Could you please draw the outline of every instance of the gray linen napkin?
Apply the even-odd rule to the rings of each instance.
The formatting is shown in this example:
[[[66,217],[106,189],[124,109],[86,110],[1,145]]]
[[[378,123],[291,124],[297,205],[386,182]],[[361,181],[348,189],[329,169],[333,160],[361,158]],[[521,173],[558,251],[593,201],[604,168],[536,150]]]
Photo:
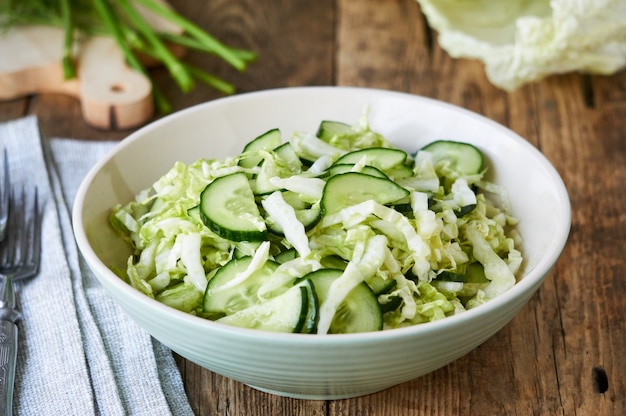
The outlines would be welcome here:
[[[82,178],[96,161],[114,146],[115,142],[92,142],[69,139],[41,140],[35,116],[0,124],[0,148],[5,147],[9,151],[12,182],[36,187],[44,204],[42,230],[44,236],[40,274],[34,278],[17,284],[18,307],[24,317],[19,324],[20,333],[14,399],[14,413],[18,415],[193,415],[187,399],[179,372],[170,350],[152,338],[129,318],[111,299],[84,263],[75,244],[71,227],[71,206]]]

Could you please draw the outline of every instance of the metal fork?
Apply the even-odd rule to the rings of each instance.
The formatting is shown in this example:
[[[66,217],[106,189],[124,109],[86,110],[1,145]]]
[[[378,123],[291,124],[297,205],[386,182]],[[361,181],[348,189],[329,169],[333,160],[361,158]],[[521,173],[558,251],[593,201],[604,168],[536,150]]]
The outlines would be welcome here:
[[[18,331],[17,322],[22,316],[16,308],[16,299],[13,287],[14,281],[31,277],[37,274],[39,270],[41,241],[41,218],[40,214],[37,187],[31,196],[23,189],[18,194],[14,189],[11,193],[6,239],[0,244],[0,309],[0,412],[4,411],[4,415],[11,415],[12,411],[13,390],[18,340]]]
[[[9,210],[10,179],[7,151],[5,147],[3,154],[3,170],[2,183],[0,187],[0,242],[4,240],[6,236],[6,232]]]

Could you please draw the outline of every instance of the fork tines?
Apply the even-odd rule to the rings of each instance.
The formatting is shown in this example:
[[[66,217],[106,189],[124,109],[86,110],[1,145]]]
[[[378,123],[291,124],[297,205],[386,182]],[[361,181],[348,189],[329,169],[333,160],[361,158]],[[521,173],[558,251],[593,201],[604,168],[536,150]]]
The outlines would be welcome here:
[[[34,275],[38,270],[40,260],[41,238],[41,218],[38,197],[38,191],[36,187],[30,198],[23,186],[20,192],[12,189],[10,200],[10,213],[7,225],[7,238],[0,245],[0,272],[4,272],[13,265],[19,264],[23,266],[19,270],[15,270],[14,280]]]
[[[8,161],[8,156],[6,147],[3,152],[3,165],[2,176],[0,184],[0,242],[4,240],[6,236],[6,231],[8,219],[9,211],[10,187],[10,177]]]

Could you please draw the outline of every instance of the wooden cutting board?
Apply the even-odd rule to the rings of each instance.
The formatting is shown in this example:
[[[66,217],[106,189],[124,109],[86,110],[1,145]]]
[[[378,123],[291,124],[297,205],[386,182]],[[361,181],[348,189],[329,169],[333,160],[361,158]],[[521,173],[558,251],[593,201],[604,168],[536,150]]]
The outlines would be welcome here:
[[[126,129],[143,124],[151,118],[154,112],[151,83],[146,76],[130,69],[125,63],[124,57],[113,38],[97,36],[90,38],[76,45],[75,52],[78,78],[65,81],[61,64],[63,52],[63,32],[61,28],[45,26],[25,26],[10,30],[0,36],[0,100],[9,100],[34,94],[45,93],[60,93],[70,95],[80,100],[82,113],[86,122],[95,127],[103,129]],[[179,28],[144,12],[145,16],[153,27],[174,32],[180,32]],[[177,49],[175,53],[180,56],[184,51]]]

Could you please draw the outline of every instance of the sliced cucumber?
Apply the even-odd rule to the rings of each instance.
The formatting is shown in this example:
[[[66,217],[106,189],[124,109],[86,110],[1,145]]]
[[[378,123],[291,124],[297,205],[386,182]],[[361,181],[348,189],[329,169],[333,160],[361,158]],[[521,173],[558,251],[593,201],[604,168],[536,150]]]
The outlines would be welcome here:
[[[195,205],[197,206],[192,207],[187,210],[187,215],[191,218],[197,221],[201,222],[200,210],[199,205]]]
[[[477,204],[470,204],[461,207],[455,210],[454,209],[455,216],[460,218],[466,215],[475,209],[476,205]]]
[[[350,125],[342,122],[327,120],[323,120],[320,124],[317,131],[316,136],[322,140],[328,142],[335,136],[343,134],[348,131],[351,127]]]
[[[386,303],[380,303],[381,311],[383,314],[394,311],[395,310],[402,305],[403,302],[401,297],[399,296],[390,296],[387,301]]]
[[[338,174],[347,173],[351,172],[355,165],[353,164],[342,163],[340,164],[334,164],[329,168],[328,172],[331,177]],[[359,173],[367,174],[368,175],[388,179],[387,175],[375,167],[366,165],[362,167],[359,171]]]
[[[408,217],[413,217],[413,208],[411,204],[410,197],[411,196],[398,200],[393,203],[393,208],[397,211]]]
[[[477,294],[478,290],[483,290],[490,282],[485,276],[483,266],[477,262],[469,263],[463,272],[444,271],[438,274],[436,278],[431,282],[437,289],[446,289],[450,287],[449,283],[461,283],[460,289],[454,291],[457,296],[463,298],[468,298]]]
[[[261,196],[270,194],[275,191],[280,189],[280,187],[273,185],[269,180],[270,178],[279,176],[279,175],[276,169],[271,169],[267,166],[262,166],[258,174],[254,175],[252,182],[252,189],[255,196]]]
[[[311,310],[310,306],[312,289],[309,281],[305,280],[287,290],[283,293],[262,303],[256,304],[233,314],[222,317],[217,322],[240,327],[264,330],[273,332],[294,333],[301,332],[303,328],[311,329],[316,315],[315,308]]]
[[[307,289],[308,302],[308,306],[307,313],[302,326],[300,330],[301,333],[312,334],[316,334],[316,325],[318,320],[319,306],[319,302],[318,298],[311,281],[306,278],[303,283],[306,285]],[[299,280],[296,285],[302,284]]]
[[[432,156],[433,162],[436,166],[440,163],[445,163],[449,169],[457,172],[462,176],[480,173],[483,169],[484,162],[482,153],[478,148],[468,143],[445,140],[437,140],[425,146],[419,150],[429,152]]]
[[[375,295],[385,294],[390,292],[394,289],[397,283],[393,278],[385,279],[376,274],[365,280],[365,283],[368,285]]]
[[[245,156],[241,158],[238,164],[245,168],[251,168],[258,165],[262,161],[262,156],[257,154],[259,151],[264,150],[268,151],[276,148],[282,144],[282,136],[279,129],[275,128],[264,133],[247,143],[242,150]]]
[[[488,283],[489,281],[485,275],[485,273],[483,265],[476,261],[468,264],[466,268],[467,281],[475,283]]]
[[[298,257],[298,251],[293,248],[289,248],[291,249],[284,250],[275,256],[274,255],[274,259],[277,263],[282,264],[287,262],[293,260]]]
[[[248,256],[252,256],[262,243],[259,241],[252,241],[254,242],[246,241],[235,242],[235,247],[233,255],[234,258],[240,258]]]
[[[304,227],[305,231],[312,229],[320,220],[322,216],[321,213],[321,209],[319,205],[313,205],[312,207],[303,209],[299,209],[295,210],[295,214],[296,218]],[[265,218],[266,224],[269,231],[274,234],[280,236],[284,236],[284,232],[280,225],[274,222],[269,218]]]
[[[287,142],[270,151],[274,156],[274,160],[262,160],[259,165],[261,169],[254,178],[253,190],[255,195],[267,195],[281,188],[274,185],[269,181],[273,177],[278,177],[283,178],[298,174],[302,172],[303,164],[290,143]]]
[[[459,282],[462,283],[467,282],[467,277],[464,273],[460,273],[447,270],[445,270],[439,273],[438,273],[435,279],[437,281],[455,282]]]
[[[224,238],[234,241],[261,241],[267,238],[266,225],[261,216],[246,174],[242,172],[238,172],[217,178],[205,188],[200,197],[200,215],[204,223],[217,234]]]
[[[484,267],[478,262],[475,261],[468,264],[459,271],[444,270],[438,273],[435,280],[468,283],[489,283],[489,281],[486,277],[484,271]]]
[[[273,151],[281,164],[282,164],[284,168],[292,174],[298,174],[302,171],[303,165],[301,161],[291,143],[287,142],[275,148]]]
[[[381,309],[376,297],[367,284],[361,283],[350,292],[339,306],[330,326],[329,333],[335,334],[346,333],[368,332],[381,330],[383,323]],[[320,306],[325,301],[331,284],[342,275],[343,271],[338,269],[320,269],[308,274],[303,278],[311,281],[313,285]]]
[[[321,201],[322,212],[325,215],[331,214],[344,208],[350,206],[369,200],[373,200],[381,204],[388,204],[399,200],[410,195],[409,191],[401,187],[391,180],[360,173],[351,172],[336,175],[328,179],[325,185]]]
[[[329,255],[331,256],[326,256],[319,260],[323,268],[334,269],[345,270],[348,262],[342,258],[336,255]]]
[[[452,210],[457,218],[461,218],[471,212],[476,208],[476,204],[468,204],[470,205],[465,205]],[[445,205],[443,201],[439,201],[433,198],[429,199],[429,209],[435,212],[442,212],[446,204]]]
[[[291,206],[294,210],[296,218],[304,227],[305,231],[312,229],[321,219],[321,209],[319,204],[309,204],[301,200],[297,193],[290,191],[283,191],[282,194],[284,201]],[[267,214],[265,219],[268,230],[272,233],[279,236],[284,236],[284,232],[279,224],[275,223]]]
[[[216,273],[209,281],[203,299],[203,310],[205,314],[220,315],[229,315],[259,303],[257,292],[259,288],[271,275],[279,264],[271,261],[266,262],[263,267],[255,272],[238,284],[232,285],[232,282],[242,273],[246,271],[253,258],[251,255],[237,259],[231,260],[219,269]]]
[[[400,149],[392,148],[373,147],[354,151],[345,154],[335,161],[335,164],[355,164],[360,162],[365,157],[365,164],[369,166],[373,166],[384,172],[405,162],[408,156],[407,153]]]
[[[298,193],[291,191],[283,191],[282,194],[283,199],[296,210],[300,210],[310,208],[311,204],[306,202],[301,199]]]
[[[411,177],[414,175],[413,169],[406,164],[402,163],[391,168],[385,171],[386,175],[393,180],[403,179]]]

